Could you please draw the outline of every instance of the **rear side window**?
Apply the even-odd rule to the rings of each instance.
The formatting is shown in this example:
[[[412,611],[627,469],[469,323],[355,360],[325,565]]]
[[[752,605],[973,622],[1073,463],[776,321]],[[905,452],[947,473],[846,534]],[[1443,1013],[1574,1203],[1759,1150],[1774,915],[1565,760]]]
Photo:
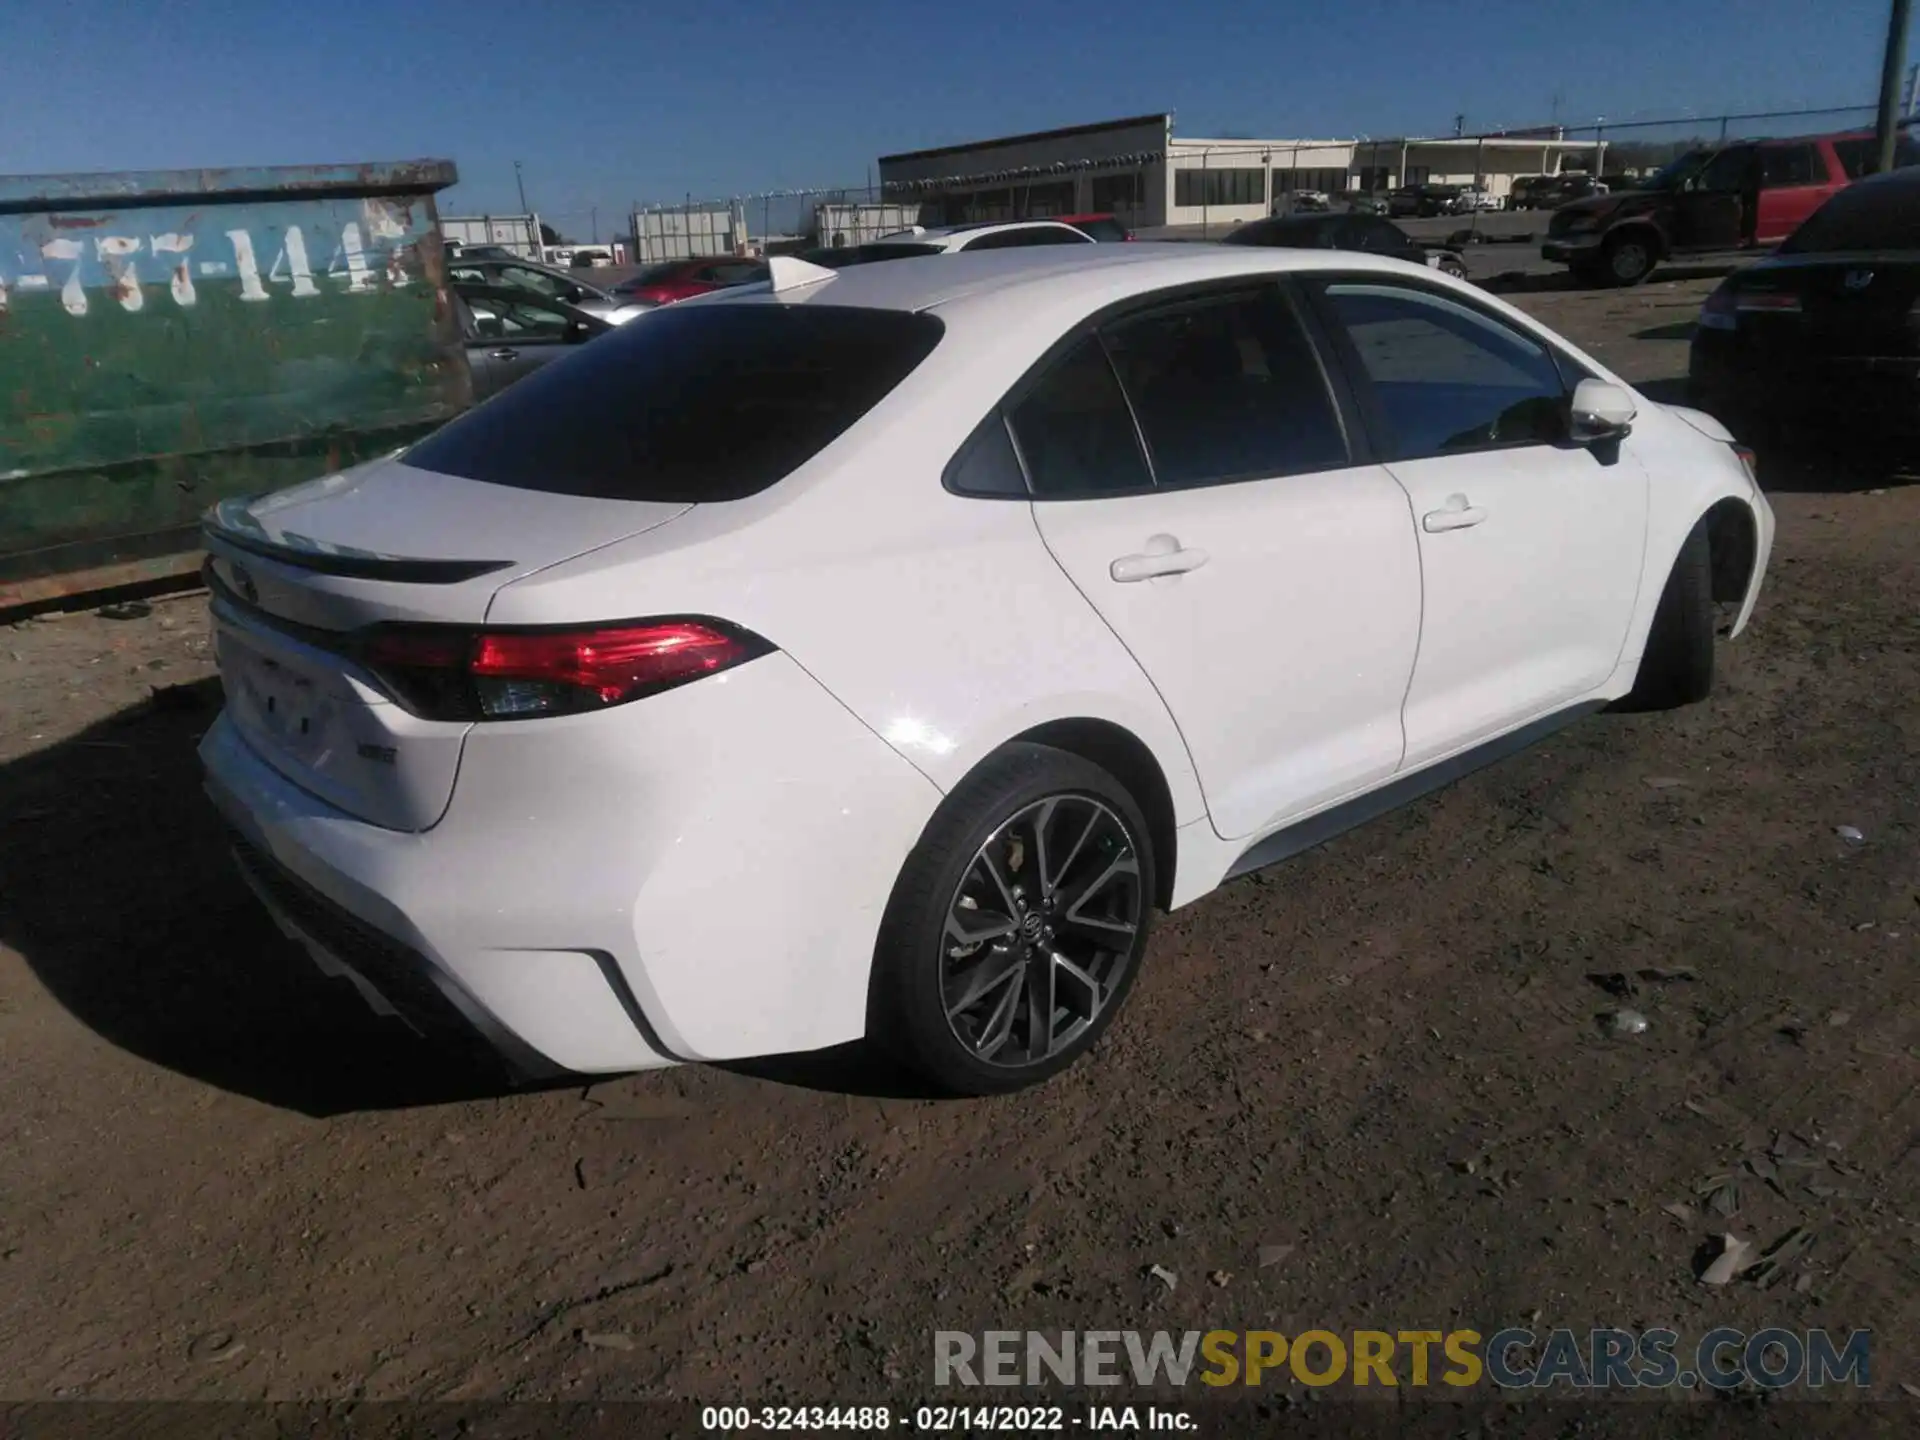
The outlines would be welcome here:
[[[1146,489],[1152,484],[1126,400],[1099,339],[1089,335],[1058,361],[1010,413],[1011,425],[1035,495],[1044,498],[1090,497]]]
[[[1081,230],[1095,240],[1101,242],[1123,242],[1128,234],[1125,228],[1116,218],[1102,218],[1080,222],[1072,222]]]
[[[1877,141],[1867,138],[1852,138],[1833,142],[1833,148],[1848,180],[1858,180],[1874,172],[1877,162]],[[1915,141],[1910,133],[1903,131],[1896,136],[1895,157],[1895,168],[1902,168],[1920,163],[1920,142]]]
[[[1312,347],[1294,314],[1276,290],[1267,289],[1186,303],[1117,323],[1105,332],[1109,349],[1147,443],[1157,484],[1168,488],[1299,473],[1347,465],[1349,453],[1335,403]]]
[[[1780,247],[1781,253],[1825,253],[1859,251],[1912,251],[1920,248],[1920,187],[1909,177],[1897,180],[1876,180],[1840,191],[1819,208]]]
[[[1761,151],[1761,184],[1767,188],[1810,185],[1816,182],[1816,156],[1812,146],[1796,144],[1763,147]]]
[[[673,306],[608,334],[518,383],[412,447],[405,463],[440,473],[537,492],[640,501],[699,503],[740,499],[768,488],[806,462],[864,416],[932,352],[945,328],[931,315],[813,303]]]

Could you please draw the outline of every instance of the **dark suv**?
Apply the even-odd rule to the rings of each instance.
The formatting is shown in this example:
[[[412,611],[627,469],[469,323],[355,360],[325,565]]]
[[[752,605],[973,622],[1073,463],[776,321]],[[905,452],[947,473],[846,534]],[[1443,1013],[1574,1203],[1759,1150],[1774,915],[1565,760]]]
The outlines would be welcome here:
[[[1846,134],[1746,141],[1691,150],[1626,192],[1596,196],[1559,207],[1549,225],[1542,257],[1568,265],[1586,284],[1637,285],[1662,261],[1672,257],[1768,247],[1782,241],[1829,198],[1863,173],[1871,162],[1873,136],[1852,131]],[[1904,131],[1897,140],[1896,166],[1920,162],[1920,146]]]

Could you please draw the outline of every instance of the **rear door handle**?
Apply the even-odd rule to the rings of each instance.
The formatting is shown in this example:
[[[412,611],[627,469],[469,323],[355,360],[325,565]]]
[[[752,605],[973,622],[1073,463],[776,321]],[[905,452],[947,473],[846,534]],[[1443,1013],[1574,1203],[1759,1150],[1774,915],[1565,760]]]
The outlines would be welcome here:
[[[1131,583],[1186,573],[1205,565],[1210,557],[1204,550],[1181,547],[1175,537],[1156,534],[1147,541],[1144,552],[1117,558],[1110,564],[1110,576],[1117,583]]]
[[[516,349],[503,347],[495,349],[489,352],[489,358],[500,361],[510,361],[519,357]]]
[[[1422,522],[1423,528],[1431,534],[1468,528],[1481,524],[1489,517],[1486,508],[1470,505],[1465,494],[1456,494],[1448,497],[1444,508],[1424,514]]]

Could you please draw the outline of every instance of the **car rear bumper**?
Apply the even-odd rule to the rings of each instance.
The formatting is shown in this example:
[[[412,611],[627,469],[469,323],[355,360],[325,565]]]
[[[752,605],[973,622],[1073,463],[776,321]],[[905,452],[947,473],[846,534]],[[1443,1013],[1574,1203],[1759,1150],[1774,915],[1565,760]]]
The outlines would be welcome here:
[[[773,654],[689,686],[600,713],[475,727],[447,815],[429,832],[392,831],[359,820],[296,787],[260,758],[224,714],[200,746],[209,794],[234,831],[242,872],[279,921],[321,964],[430,1035],[483,1040],[523,1071],[617,1072],[671,1063],[821,1048],[863,1035],[873,943],[898,870],[940,798],[938,790],[784,655]]]
[[[1689,402],[1716,415],[1738,433],[1741,425],[1763,420],[1776,429],[1782,424],[1829,432],[1845,430],[1864,440],[1920,437],[1920,357],[1822,357],[1762,350],[1743,344],[1739,333],[1703,331],[1696,335],[1689,358]]]

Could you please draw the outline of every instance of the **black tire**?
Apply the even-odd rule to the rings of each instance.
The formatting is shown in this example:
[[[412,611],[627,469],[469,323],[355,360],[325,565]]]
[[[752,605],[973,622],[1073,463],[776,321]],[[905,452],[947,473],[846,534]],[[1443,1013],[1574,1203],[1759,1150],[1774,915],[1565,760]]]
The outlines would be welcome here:
[[[1607,283],[1614,286],[1628,287],[1640,284],[1651,274],[1658,262],[1657,250],[1652,240],[1639,229],[1631,228],[1609,238],[1603,247],[1602,268]]]
[[[1464,264],[1447,256],[1442,259],[1437,267],[1442,273],[1464,281],[1468,279],[1468,271]]]
[[[1032,743],[1014,743],[988,758],[942,802],[901,871],[880,928],[869,999],[868,1040],[951,1095],[983,1095],[1018,1090],[1062,1071],[1095,1044],[1127,997],[1145,947],[1157,876],[1148,827],[1134,799],[1108,771],[1072,753]],[[1044,942],[1028,932],[1042,909],[1005,910],[1013,931],[994,941],[956,942],[949,917],[977,913],[996,924],[1003,917],[966,904],[1003,880],[1017,906],[1029,903],[1023,885],[1041,894],[1048,913]],[[1109,907],[1106,918],[1069,920],[1065,912],[1089,901],[1059,900],[1089,880],[1090,874],[1113,875],[1091,902]],[[1024,841],[1016,854],[1008,836],[1033,836],[1036,810],[1053,826],[1053,853],[1068,852],[1050,886],[1042,869],[1050,842],[1044,837]],[[1118,932],[1124,915],[1132,915],[1131,938],[1098,956],[1084,924]],[[985,1053],[999,1004],[989,999],[1012,994],[1004,1049]],[[1093,960],[1069,972],[1055,965],[1068,948]],[[996,878],[980,864],[990,841],[1006,874]],[[977,1010],[949,1012],[951,1000],[981,990]],[[1077,847],[1067,838],[1095,810],[1111,819],[1090,821]],[[1018,968],[1005,987],[979,981]],[[1072,1023],[1053,1049],[1063,1009]],[[1091,976],[1105,979],[1105,989],[1080,987]]]
[[[1699,522],[1682,545],[1659,602],[1634,687],[1614,708],[1629,712],[1671,709],[1705,700],[1713,689],[1715,652],[1715,610],[1712,595],[1711,559],[1706,520]]]

